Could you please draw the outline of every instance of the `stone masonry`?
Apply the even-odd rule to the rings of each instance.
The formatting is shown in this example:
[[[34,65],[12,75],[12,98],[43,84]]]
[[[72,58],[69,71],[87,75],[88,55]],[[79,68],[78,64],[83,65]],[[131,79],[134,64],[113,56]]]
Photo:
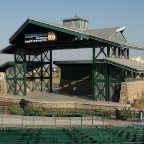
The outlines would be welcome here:
[[[143,96],[144,98],[144,81],[136,81],[134,82],[123,82],[121,85],[120,97],[120,101],[118,102],[123,103],[127,103],[131,104],[133,103],[135,99],[139,99]]]
[[[6,73],[0,72],[0,94],[7,95],[7,86],[6,81],[5,74]]]

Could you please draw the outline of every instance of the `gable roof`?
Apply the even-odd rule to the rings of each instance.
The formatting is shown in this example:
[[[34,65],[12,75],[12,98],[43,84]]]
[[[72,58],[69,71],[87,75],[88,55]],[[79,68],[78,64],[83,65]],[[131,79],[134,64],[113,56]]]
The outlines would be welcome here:
[[[28,24],[32,24],[47,28],[50,28],[54,30],[70,34],[78,36],[84,38],[89,38],[89,36],[87,34],[83,33],[83,31],[77,29],[72,27],[69,27],[62,25],[49,22],[36,19],[30,18],[28,18],[18,30],[12,35],[10,39],[10,43],[12,42],[14,38],[18,36],[18,35]]]
[[[122,47],[130,49],[144,50],[144,47],[137,46],[126,42],[127,43],[124,43],[116,42],[110,39],[115,32],[119,31],[123,31],[125,27],[106,28],[105,29],[87,30],[82,30],[71,27],[63,26],[65,25],[56,24],[49,22],[44,21],[31,18],[28,18],[20,28],[12,35],[10,39],[10,43],[13,44],[13,40],[22,32],[24,28],[28,26],[28,24],[32,24],[46,28],[50,28],[54,30],[62,32],[73,35],[78,36],[82,38],[92,39],[115,46]],[[7,47],[0,52],[5,53],[5,49],[7,50],[11,48],[11,46],[9,46]]]
[[[85,30],[85,32],[95,36],[98,37],[100,37],[104,39],[111,40],[112,36],[117,32],[124,31],[125,27],[111,27],[113,28],[109,28],[95,29]]]
[[[109,40],[116,32],[120,31],[124,31],[125,27],[117,27],[107,28],[97,29],[83,30],[72,27],[70,27],[62,25],[49,22],[35,19],[31,18],[28,18],[20,28],[12,35],[10,39],[10,44],[16,36],[26,27],[29,23],[37,25],[48,28],[53,28],[51,29],[57,30],[63,32],[64,32],[85,38],[90,38],[90,36],[93,36],[107,40]]]

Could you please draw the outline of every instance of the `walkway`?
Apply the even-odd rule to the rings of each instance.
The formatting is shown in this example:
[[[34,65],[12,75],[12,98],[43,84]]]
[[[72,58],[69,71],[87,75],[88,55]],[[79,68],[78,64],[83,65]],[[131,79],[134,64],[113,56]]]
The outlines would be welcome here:
[[[2,99],[13,100],[11,101],[16,100],[18,101],[23,100],[34,103],[51,104],[76,104],[91,105],[102,106],[119,107],[128,107],[131,105],[127,104],[122,104],[114,102],[100,101],[95,101],[91,100],[86,97],[70,95],[62,94],[53,93],[43,92],[36,91],[34,92],[30,92],[26,95],[28,96],[22,96],[6,95],[0,95],[1,100]]]

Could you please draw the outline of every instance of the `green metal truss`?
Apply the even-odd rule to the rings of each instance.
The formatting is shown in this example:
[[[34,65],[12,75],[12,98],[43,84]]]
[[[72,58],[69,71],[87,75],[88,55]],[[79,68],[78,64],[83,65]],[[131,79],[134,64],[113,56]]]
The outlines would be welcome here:
[[[26,87],[25,89],[26,84],[25,73],[26,68],[25,63],[23,64],[22,62],[21,64],[19,63],[17,64],[16,64],[6,69],[6,73],[7,87],[7,92],[8,94],[17,95],[26,95]]]
[[[7,84],[8,94],[17,95],[27,95],[27,91],[36,91],[34,90],[42,91],[47,90],[51,92],[52,92],[52,50],[46,51],[31,51],[23,49],[17,49],[15,53],[15,64],[14,64],[10,67],[6,69],[6,76]]]
[[[142,80],[144,77],[143,73],[139,73],[132,69],[128,69],[120,65],[117,65],[113,63],[108,62],[102,59],[99,58],[104,57],[111,57],[124,58],[128,59],[129,57],[129,50],[124,48],[112,46],[110,45],[105,46],[101,46],[98,50],[98,48],[94,48],[97,46],[94,43],[93,50],[93,100],[104,101],[111,101],[118,102],[119,100],[121,85],[122,82],[127,81]]]
[[[52,51],[50,50],[51,51],[39,52],[39,54],[35,53],[34,51],[30,52],[29,59],[26,61],[29,61],[28,67],[30,67],[30,70],[28,71],[27,78],[28,82],[27,80],[27,86],[30,90],[35,91],[33,90],[38,90],[43,91],[47,89],[51,92],[52,92]],[[30,84],[32,85],[30,88]],[[32,67],[33,65],[33,69]]]
[[[27,68],[28,66],[27,74],[26,79],[27,77],[27,89],[29,89],[31,91],[37,91],[35,90],[42,91],[47,90],[51,92],[52,92],[52,50],[46,51],[29,51],[26,52],[30,54],[28,55],[27,56]]]
[[[14,94],[15,82],[14,84],[15,80],[14,82],[14,76],[15,66],[12,66],[6,69],[6,74],[7,88],[7,93],[10,94]]]
[[[94,48],[96,47],[94,43],[93,50],[93,98],[94,100],[103,101],[118,101],[119,99],[121,84],[125,79],[125,70],[122,68],[117,67],[107,63],[103,60],[98,58],[105,57],[119,57],[129,58],[129,51],[126,49],[109,45],[105,46],[101,46],[98,50],[98,48]]]
[[[102,101],[113,101],[117,102],[119,99],[120,94],[121,82],[123,82],[125,81],[124,76],[125,72],[124,69],[117,67],[114,66],[109,64],[103,63],[96,63],[94,67],[95,67],[94,86],[94,95],[93,99],[95,100]]]

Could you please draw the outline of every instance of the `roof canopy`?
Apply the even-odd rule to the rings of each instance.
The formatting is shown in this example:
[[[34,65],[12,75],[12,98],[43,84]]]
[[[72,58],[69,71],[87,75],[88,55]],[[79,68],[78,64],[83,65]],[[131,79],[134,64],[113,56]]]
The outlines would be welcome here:
[[[31,49],[33,48],[37,50],[42,49],[40,50],[51,49],[55,50],[58,49],[70,49],[79,48],[92,47],[93,45],[92,43],[88,43],[89,40],[94,40],[99,43],[101,44],[117,46],[118,47],[123,47],[129,49],[133,49],[144,50],[144,47],[140,47],[126,42],[122,43],[121,42],[117,42],[111,39],[111,38],[115,33],[121,31],[121,32],[126,28],[124,27],[119,27],[103,29],[95,30],[82,30],[57,24],[52,23],[39,20],[30,18],[28,18],[20,28],[14,33],[10,39],[10,43],[11,45],[5,48],[1,51],[3,53],[14,54],[14,50],[17,48],[26,48]],[[43,44],[41,43],[25,43],[25,35],[32,34],[41,34],[43,31],[43,33],[54,32],[56,35],[56,40],[54,41],[43,42]],[[84,43],[80,43],[80,41],[78,41],[82,39],[85,39],[86,42]],[[74,40],[78,37],[80,39],[76,40]]]
[[[29,72],[35,69],[39,69],[37,68],[41,67],[41,63],[39,62],[31,62],[27,63],[27,72]],[[7,62],[1,65],[0,66],[0,72],[5,72],[6,69],[15,65],[17,63],[13,62],[9,61],[11,62]]]
[[[119,58],[104,58],[104,61],[107,63],[120,67],[126,69],[130,71],[142,73],[144,73],[144,63],[141,63],[134,60]]]
[[[103,59],[103,61],[101,59],[100,63],[103,62],[107,62],[106,63],[114,65],[124,69],[138,73],[144,73],[144,63],[141,63],[134,60],[119,58],[107,58],[107,57]],[[76,61],[54,61],[53,63],[58,66],[65,65],[86,64],[92,64],[92,60],[78,60],[80,61],[74,60]],[[32,62],[27,64],[27,69],[28,71],[32,71],[34,69],[40,68],[41,64],[40,62]],[[7,68],[12,66],[15,65],[15,62],[8,62],[4,63],[4,64],[0,66],[0,72],[4,72]]]
[[[0,72],[5,72],[6,69],[10,67],[15,65],[15,63],[13,62],[7,62],[1,65],[0,66]]]
[[[144,73],[144,64],[133,60],[120,58],[104,58],[102,62],[102,60],[97,63],[101,63],[105,62],[109,64],[114,65],[121,68],[126,69],[130,71],[132,71],[138,73]],[[83,64],[92,64],[92,60],[82,60],[80,61],[54,61],[53,63],[58,66],[64,65],[68,65]]]

